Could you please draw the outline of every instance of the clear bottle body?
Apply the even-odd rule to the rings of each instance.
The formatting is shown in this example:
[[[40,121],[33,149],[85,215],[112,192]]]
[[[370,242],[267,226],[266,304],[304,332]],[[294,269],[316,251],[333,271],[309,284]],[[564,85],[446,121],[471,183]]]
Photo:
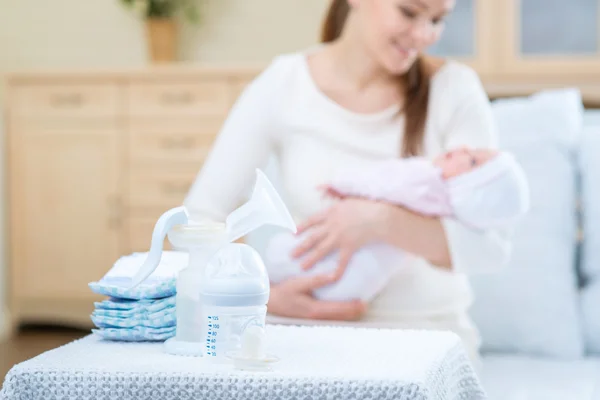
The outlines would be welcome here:
[[[205,305],[202,310],[203,322],[202,327],[203,335],[206,345],[205,355],[213,360],[223,361],[227,356],[230,351],[240,350],[242,337],[245,329],[250,326],[256,325],[264,328],[266,319],[267,308],[266,305],[260,306],[230,307]]]

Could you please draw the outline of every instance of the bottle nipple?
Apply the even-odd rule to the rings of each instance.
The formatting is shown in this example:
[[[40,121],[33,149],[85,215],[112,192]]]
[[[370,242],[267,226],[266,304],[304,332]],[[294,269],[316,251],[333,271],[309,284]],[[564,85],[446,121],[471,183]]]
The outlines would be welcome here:
[[[265,339],[266,339],[265,329],[257,325],[253,325],[245,329],[242,336],[241,350],[233,352],[232,357],[235,369],[255,371],[267,371],[271,370],[271,364],[278,362],[279,357],[266,353]]]
[[[263,328],[257,325],[253,325],[248,327],[243,333],[242,337],[241,352],[241,356],[247,359],[260,360],[265,358],[265,332]]]

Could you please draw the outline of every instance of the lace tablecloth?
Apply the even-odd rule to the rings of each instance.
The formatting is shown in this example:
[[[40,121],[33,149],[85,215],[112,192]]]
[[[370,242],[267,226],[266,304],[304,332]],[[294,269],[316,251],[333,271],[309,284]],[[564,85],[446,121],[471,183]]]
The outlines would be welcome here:
[[[205,358],[182,357],[166,354],[161,343],[128,343],[104,341],[92,334],[12,367],[6,377],[0,395],[2,400],[15,399],[41,400],[56,399],[154,399],[159,400],[180,399],[237,399],[421,399],[482,399],[486,397],[458,337],[452,333],[339,327],[308,327],[267,325],[268,351],[281,359],[269,371],[251,372],[234,369],[231,364],[214,364]]]

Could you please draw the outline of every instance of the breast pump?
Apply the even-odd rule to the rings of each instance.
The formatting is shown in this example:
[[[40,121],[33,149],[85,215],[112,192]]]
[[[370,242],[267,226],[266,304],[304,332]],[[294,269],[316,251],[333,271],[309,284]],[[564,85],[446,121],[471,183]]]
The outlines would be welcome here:
[[[249,200],[227,216],[224,223],[189,215],[187,208],[182,206],[171,209],[164,213],[155,224],[148,256],[133,279],[131,287],[137,286],[152,274],[160,262],[165,236],[176,248],[188,250],[189,256],[188,265],[177,275],[176,312],[177,316],[176,335],[165,342],[166,353],[189,356],[208,356],[221,359],[228,352],[239,350],[240,345],[248,340],[243,337],[245,329],[255,334],[257,327],[264,327],[267,303],[270,291],[269,281],[266,269],[258,253],[248,245],[234,242],[263,225],[277,226],[296,232],[295,222],[275,189],[263,172],[257,169],[254,187]]]

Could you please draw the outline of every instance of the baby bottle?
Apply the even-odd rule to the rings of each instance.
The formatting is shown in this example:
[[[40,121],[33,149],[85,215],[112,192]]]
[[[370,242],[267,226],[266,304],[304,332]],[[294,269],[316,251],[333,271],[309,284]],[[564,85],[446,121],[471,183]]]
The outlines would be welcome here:
[[[231,243],[219,250],[205,268],[205,273],[201,284],[200,301],[203,305],[202,317],[204,318],[203,336],[206,344],[205,354],[207,358],[221,362],[225,360],[228,354],[241,349],[243,335],[246,329],[253,326],[264,328],[270,289],[269,280],[266,268],[258,252],[248,245],[239,243]]]
[[[194,213],[184,206],[176,207],[163,213],[155,224],[147,257],[132,280],[131,287],[136,287],[149,277],[160,263],[165,236],[176,248],[189,252],[188,264],[177,276],[176,293],[177,320],[176,335],[165,342],[165,349],[170,354],[188,356],[203,356],[211,349],[211,357],[218,358],[231,342],[236,344],[243,329],[250,324],[264,325],[266,306],[269,295],[269,282],[264,264],[258,253],[249,246],[234,243],[239,239],[261,226],[268,225],[280,227],[296,233],[296,226],[283,201],[262,171],[257,169],[256,181],[249,200],[227,215],[224,222],[210,220]]]

